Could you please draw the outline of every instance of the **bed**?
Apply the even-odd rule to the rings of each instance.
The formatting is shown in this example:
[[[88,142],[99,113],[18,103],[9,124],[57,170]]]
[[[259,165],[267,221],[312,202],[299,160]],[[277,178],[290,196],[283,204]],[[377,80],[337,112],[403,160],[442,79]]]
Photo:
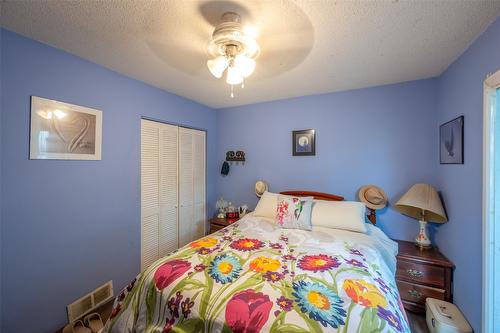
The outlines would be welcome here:
[[[154,263],[133,281],[117,296],[111,316],[105,326],[104,333],[119,332],[243,332],[247,333],[268,332],[278,333],[333,332],[411,332],[395,283],[395,258],[398,246],[375,226],[368,223],[366,233],[319,227],[314,227],[312,231],[279,228],[271,219],[250,215],[215,233],[193,242]],[[297,196],[312,196],[320,200],[344,200],[339,196],[314,192],[292,191],[285,194]]]

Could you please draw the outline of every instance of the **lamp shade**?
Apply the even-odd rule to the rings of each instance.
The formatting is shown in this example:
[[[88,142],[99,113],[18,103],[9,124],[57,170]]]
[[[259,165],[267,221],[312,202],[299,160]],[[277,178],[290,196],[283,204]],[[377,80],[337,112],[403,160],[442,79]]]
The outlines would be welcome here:
[[[436,190],[431,185],[425,184],[415,184],[403,195],[395,205],[396,209],[403,214],[418,219],[424,218],[422,220],[438,223],[443,223],[447,221],[447,217],[438,194]]]

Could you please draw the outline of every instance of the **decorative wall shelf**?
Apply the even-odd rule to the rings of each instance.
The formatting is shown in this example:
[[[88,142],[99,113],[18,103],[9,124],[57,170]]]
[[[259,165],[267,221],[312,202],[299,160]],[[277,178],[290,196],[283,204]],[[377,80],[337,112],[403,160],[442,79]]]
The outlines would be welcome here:
[[[242,151],[235,151],[237,152],[231,151],[227,151],[226,156],[226,161],[229,162],[240,162],[244,163],[246,161],[245,157],[245,153]]]

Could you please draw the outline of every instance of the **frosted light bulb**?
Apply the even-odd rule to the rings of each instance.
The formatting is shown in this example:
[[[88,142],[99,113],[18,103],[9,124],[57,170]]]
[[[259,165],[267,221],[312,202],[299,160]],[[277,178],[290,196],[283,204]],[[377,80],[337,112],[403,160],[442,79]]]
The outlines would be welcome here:
[[[209,60],[207,61],[207,65],[211,73],[217,78],[221,78],[223,74],[225,69],[227,68],[229,63],[228,59],[224,56],[219,56],[214,59]]]
[[[226,78],[226,83],[230,84],[231,85],[237,85],[242,83],[244,79],[239,70],[232,66],[230,66],[227,71]]]
[[[251,75],[255,69],[256,65],[256,64],[255,60],[248,57],[244,55],[239,55],[235,57],[234,61],[234,65],[239,71],[241,76],[245,78]]]

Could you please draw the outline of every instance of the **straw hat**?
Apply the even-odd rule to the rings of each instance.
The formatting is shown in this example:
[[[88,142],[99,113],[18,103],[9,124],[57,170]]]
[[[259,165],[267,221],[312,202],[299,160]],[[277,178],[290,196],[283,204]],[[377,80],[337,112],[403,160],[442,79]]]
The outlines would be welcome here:
[[[266,182],[261,180],[258,180],[255,185],[255,194],[259,197],[261,197],[265,191],[266,192],[268,190],[268,186]]]
[[[380,209],[385,207],[387,203],[388,199],[386,193],[380,188],[374,185],[369,185],[362,187],[359,191],[359,198],[361,202],[365,203],[368,208],[375,209]]]

